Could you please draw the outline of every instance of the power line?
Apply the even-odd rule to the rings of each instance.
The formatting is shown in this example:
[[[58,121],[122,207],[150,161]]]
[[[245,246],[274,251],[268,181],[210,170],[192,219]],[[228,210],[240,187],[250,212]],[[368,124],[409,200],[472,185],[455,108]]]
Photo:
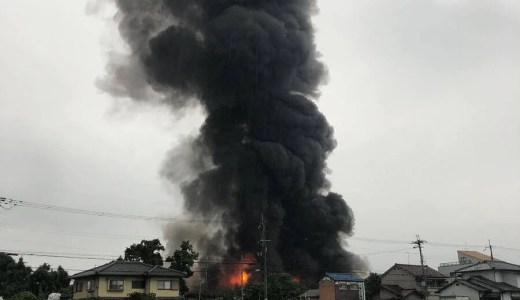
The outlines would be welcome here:
[[[13,250],[7,250],[1,249],[0,252],[5,252],[14,253],[19,255],[30,256],[46,257],[67,258],[78,259],[101,260],[106,260],[111,261],[118,258],[116,257],[104,257],[96,255],[88,254],[66,253],[43,252],[35,251]]]
[[[186,222],[187,223],[225,223],[228,221],[217,220],[195,219],[164,217],[159,217],[139,215],[117,213],[93,210],[82,209],[38,203],[19,200],[12,199],[4,197],[0,197],[0,207],[6,210],[11,210],[17,207],[21,207],[44,210],[59,212],[94,216],[101,217],[105,217],[127,219],[135,220],[156,221],[168,223]]]
[[[4,223],[0,223],[0,228],[6,228],[12,230],[47,233],[51,234],[55,234],[95,238],[118,239],[126,240],[145,239],[148,237],[142,235],[129,235],[106,233],[102,233],[78,231],[73,231],[50,228],[32,227],[28,227],[22,224],[16,225]],[[380,244],[401,244],[399,245],[409,244],[409,242],[402,240],[395,240],[371,238],[359,237],[348,237],[349,240]],[[437,242],[429,242],[429,246],[442,247],[464,248],[466,247],[475,248],[479,248],[486,247],[486,245],[457,244]],[[494,248],[506,251],[513,251],[520,252],[520,248],[497,246],[499,245],[493,245]],[[187,236],[178,238],[182,240],[199,240],[209,238],[205,236]],[[386,250],[384,251],[380,251],[365,253],[359,253],[359,255],[372,255],[382,253],[391,253],[391,251],[399,252],[395,250]],[[211,239],[225,239],[225,236],[212,236]],[[168,236],[161,236],[162,239],[168,239]]]

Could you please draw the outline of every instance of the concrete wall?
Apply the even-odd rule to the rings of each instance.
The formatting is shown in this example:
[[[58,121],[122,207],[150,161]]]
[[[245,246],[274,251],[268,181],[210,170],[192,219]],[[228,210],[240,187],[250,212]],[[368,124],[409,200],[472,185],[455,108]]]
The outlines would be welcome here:
[[[321,280],[319,284],[319,300],[335,300],[335,285],[333,281],[327,280]]]
[[[416,282],[415,277],[407,272],[399,268],[394,267],[390,270],[382,277],[381,282],[382,285],[398,285],[405,289],[416,289],[420,290],[421,288],[420,284]]]
[[[468,297],[469,300],[480,300],[480,297],[479,292],[473,289],[459,283],[455,283],[441,291],[440,296],[441,299],[453,299],[453,297]]]
[[[482,261],[471,256],[466,255],[462,253],[458,252],[458,261],[461,262],[469,262],[469,264],[474,264]]]
[[[364,300],[364,285],[359,283],[353,282],[334,282],[330,280],[322,280],[319,284],[319,290],[320,300]]]

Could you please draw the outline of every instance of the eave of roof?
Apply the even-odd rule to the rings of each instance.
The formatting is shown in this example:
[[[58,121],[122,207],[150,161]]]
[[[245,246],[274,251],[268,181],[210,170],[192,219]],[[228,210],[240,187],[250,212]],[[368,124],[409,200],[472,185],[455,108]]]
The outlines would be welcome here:
[[[172,269],[165,268],[161,266],[152,265],[139,262],[113,261],[106,264],[75,274],[69,277],[71,279],[99,276],[142,276],[165,277],[186,277],[186,273]]]

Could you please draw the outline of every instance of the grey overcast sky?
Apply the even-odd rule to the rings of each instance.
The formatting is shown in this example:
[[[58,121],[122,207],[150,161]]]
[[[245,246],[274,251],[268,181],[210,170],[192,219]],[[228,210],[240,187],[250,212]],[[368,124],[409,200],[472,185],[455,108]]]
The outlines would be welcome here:
[[[419,263],[418,252],[409,245],[417,233],[428,242],[425,251],[427,263],[435,268],[442,262],[456,261],[456,249],[482,250],[490,238],[497,258],[520,264],[520,3],[516,0],[321,0],[315,22],[318,47],[329,70],[329,84],[323,87],[319,106],[335,129],[338,146],[328,162],[333,189],[341,193],[356,213],[355,235],[348,240],[350,250],[367,258],[371,271],[382,272],[395,263]],[[174,118],[166,107],[133,104],[126,99],[114,99],[98,90],[94,82],[103,75],[107,56],[123,47],[113,21],[114,7],[109,3],[98,5],[82,1],[16,1],[0,0],[0,196],[21,200],[77,208],[154,216],[179,216],[182,200],[177,189],[160,177],[159,172],[167,151],[183,137],[195,133],[201,121],[201,114],[193,110],[183,118]],[[0,209],[0,250],[17,250],[74,255],[90,254],[108,258],[119,256],[130,243],[162,236],[161,223],[80,215],[17,207],[10,210]],[[101,260],[31,256],[23,257],[32,267],[48,261],[54,268],[61,264],[72,273],[105,263]]]

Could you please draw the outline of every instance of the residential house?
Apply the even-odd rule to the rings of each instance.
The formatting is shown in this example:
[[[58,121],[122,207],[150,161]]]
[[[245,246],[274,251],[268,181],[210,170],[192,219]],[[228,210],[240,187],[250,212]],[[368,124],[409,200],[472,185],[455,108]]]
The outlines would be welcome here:
[[[480,262],[487,261],[496,260],[498,259],[493,259],[489,256],[485,254],[476,251],[466,250],[458,250],[457,253],[458,257],[458,261],[455,262],[441,263],[438,269],[439,272],[447,276],[450,276],[450,274],[458,270]]]
[[[319,290],[317,289],[310,289],[298,296],[298,300],[319,300]]]
[[[364,280],[355,273],[326,273],[323,279],[319,283],[319,300],[365,300],[365,289]]]
[[[160,266],[147,264],[140,262],[112,261],[112,262],[69,276],[74,280],[73,287],[73,300],[114,300],[128,298],[130,293],[142,293],[147,294],[154,293],[159,300],[171,300],[179,298],[179,279],[187,275],[182,272]]]
[[[427,291],[428,299],[438,299],[439,297],[435,293],[436,290],[446,284],[447,284],[447,277],[435,270],[427,266],[403,264],[396,264],[382,274],[381,281],[381,286],[378,293],[370,300],[409,300],[424,299],[425,290]]]
[[[484,261],[458,270],[452,274],[459,277],[448,285],[438,290],[441,299],[468,300],[520,300],[520,265],[516,265],[501,261],[494,260],[492,261]]]

